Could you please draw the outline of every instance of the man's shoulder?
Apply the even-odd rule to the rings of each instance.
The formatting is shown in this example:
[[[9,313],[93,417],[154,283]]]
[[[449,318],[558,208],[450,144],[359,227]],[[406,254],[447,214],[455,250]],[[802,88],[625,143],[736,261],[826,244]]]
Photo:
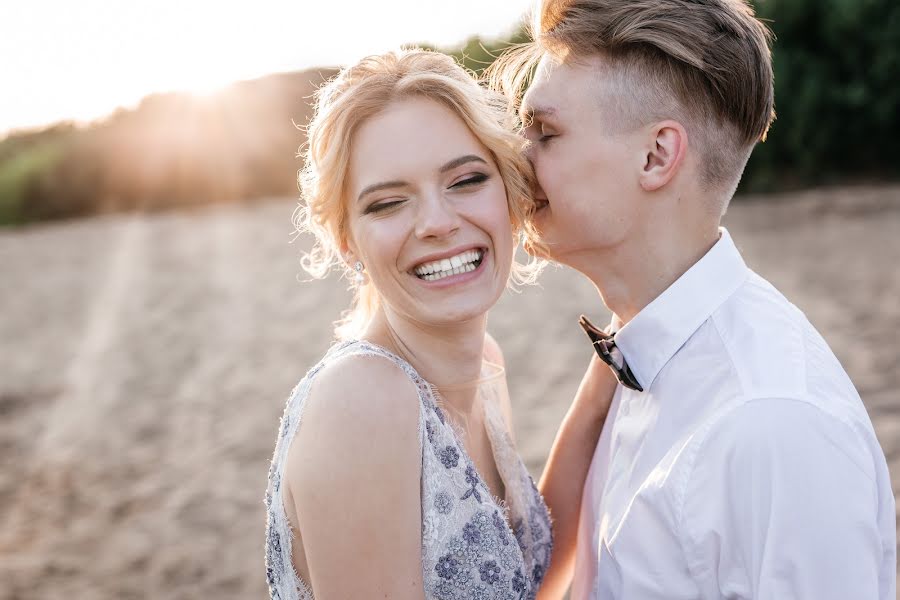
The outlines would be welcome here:
[[[729,341],[756,341],[761,338],[765,338],[767,347],[770,351],[781,352],[797,351],[802,341],[798,334],[811,326],[804,313],[784,296],[781,292],[765,279],[751,271],[750,276],[711,316],[719,333]],[[757,349],[754,344],[747,349]]]
[[[867,418],[841,407],[817,402],[815,398],[800,399],[775,397],[744,399],[722,409],[706,423],[694,440],[689,468],[695,481],[734,469],[752,471],[765,477],[780,474],[790,477],[815,464],[843,462],[871,482],[875,480],[877,466],[873,450],[877,445],[874,433]],[[796,473],[784,467],[787,456],[795,460],[798,469]]]
[[[710,322],[724,347],[739,379],[744,396],[753,398],[772,397],[802,399],[810,396],[812,379],[824,377],[836,381],[848,381],[846,374],[825,341],[809,321],[804,313],[771,284],[753,272],[746,282],[712,314]],[[835,385],[842,395],[856,396],[852,387]]]

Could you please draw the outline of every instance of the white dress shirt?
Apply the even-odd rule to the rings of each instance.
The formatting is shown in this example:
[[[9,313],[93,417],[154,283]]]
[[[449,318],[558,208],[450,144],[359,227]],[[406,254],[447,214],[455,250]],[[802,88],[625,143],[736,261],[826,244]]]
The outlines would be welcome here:
[[[645,392],[618,387],[587,478],[580,515],[576,570],[571,599],[642,600],[715,599],[896,600],[896,523],[894,499],[885,458],[860,397],[830,348],[799,310],[745,264],[726,230],[722,228],[720,239],[706,255],[616,334],[616,343]]]

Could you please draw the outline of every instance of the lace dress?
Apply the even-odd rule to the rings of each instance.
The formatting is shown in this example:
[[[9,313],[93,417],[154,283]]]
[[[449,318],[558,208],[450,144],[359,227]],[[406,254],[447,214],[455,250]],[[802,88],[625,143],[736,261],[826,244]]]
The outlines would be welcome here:
[[[313,379],[324,366],[340,358],[352,355],[378,356],[396,363],[415,384],[419,394],[421,465],[422,537],[423,584],[426,598],[440,600],[534,599],[550,561],[552,546],[550,515],[544,502],[512,443],[494,398],[484,398],[485,421],[498,470],[506,487],[506,502],[496,499],[481,478],[442,409],[432,388],[406,361],[383,348],[364,341],[351,341],[335,345],[290,393],[284,413],[269,474],[267,491],[266,572],[271,598],[282,600],[313,600],[312,592],[296,573],[291,558],[292,531],[282,502],[281,481],[289,446],[300,424],[303,406]],[[494,384],[483,385],[478,389],[486,394],[505,393],[505,379],[497,378]]]

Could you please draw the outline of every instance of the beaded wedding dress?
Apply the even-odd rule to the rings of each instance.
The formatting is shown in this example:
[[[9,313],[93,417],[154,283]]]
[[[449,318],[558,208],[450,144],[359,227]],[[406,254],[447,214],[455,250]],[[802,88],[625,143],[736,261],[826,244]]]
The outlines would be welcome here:
[[[506,499],[494,498],[467,454],[458,434],[445,416],[438,393],[405,360],[381,347],[365,341],[349,341],[335,345],[300,381],[289,396],[282,419],[273,459],[270,466],[267,492],[266,571],[271,598],[282,600],[314,600],[313,590],[296,574],[291,557],[293,534],[282,500],[281,481],[290,443],[302,422],[303,407],[313,380],[323,367],[344,357],[360,355],[391,361],[400,367],[417,387],[419,401],[419,432],[421,456],[422,558],[425,598],[440,600],[533,599],[550,562],[552,544],[549,512],[507,432],[496,395],[506,393],[505,375],[501,372],[482,380],[478,391],[483,395],[484,417],[496,464],[506,489]],[[485,369],[498,368],[485,362]]]

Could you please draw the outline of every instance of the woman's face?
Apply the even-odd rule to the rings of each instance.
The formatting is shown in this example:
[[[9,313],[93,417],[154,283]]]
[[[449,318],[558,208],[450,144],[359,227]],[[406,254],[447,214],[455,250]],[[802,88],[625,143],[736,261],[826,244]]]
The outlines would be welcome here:
[[[348,204],[351,261],[361,260],[387,311],[424,325],[439,326],[482,317],[504,291],[510,273],[514,247],[505,188],[491,155],[457,115],[443,105],[422,97],[393,102],[383,112],[363,123],[352,140]]]

